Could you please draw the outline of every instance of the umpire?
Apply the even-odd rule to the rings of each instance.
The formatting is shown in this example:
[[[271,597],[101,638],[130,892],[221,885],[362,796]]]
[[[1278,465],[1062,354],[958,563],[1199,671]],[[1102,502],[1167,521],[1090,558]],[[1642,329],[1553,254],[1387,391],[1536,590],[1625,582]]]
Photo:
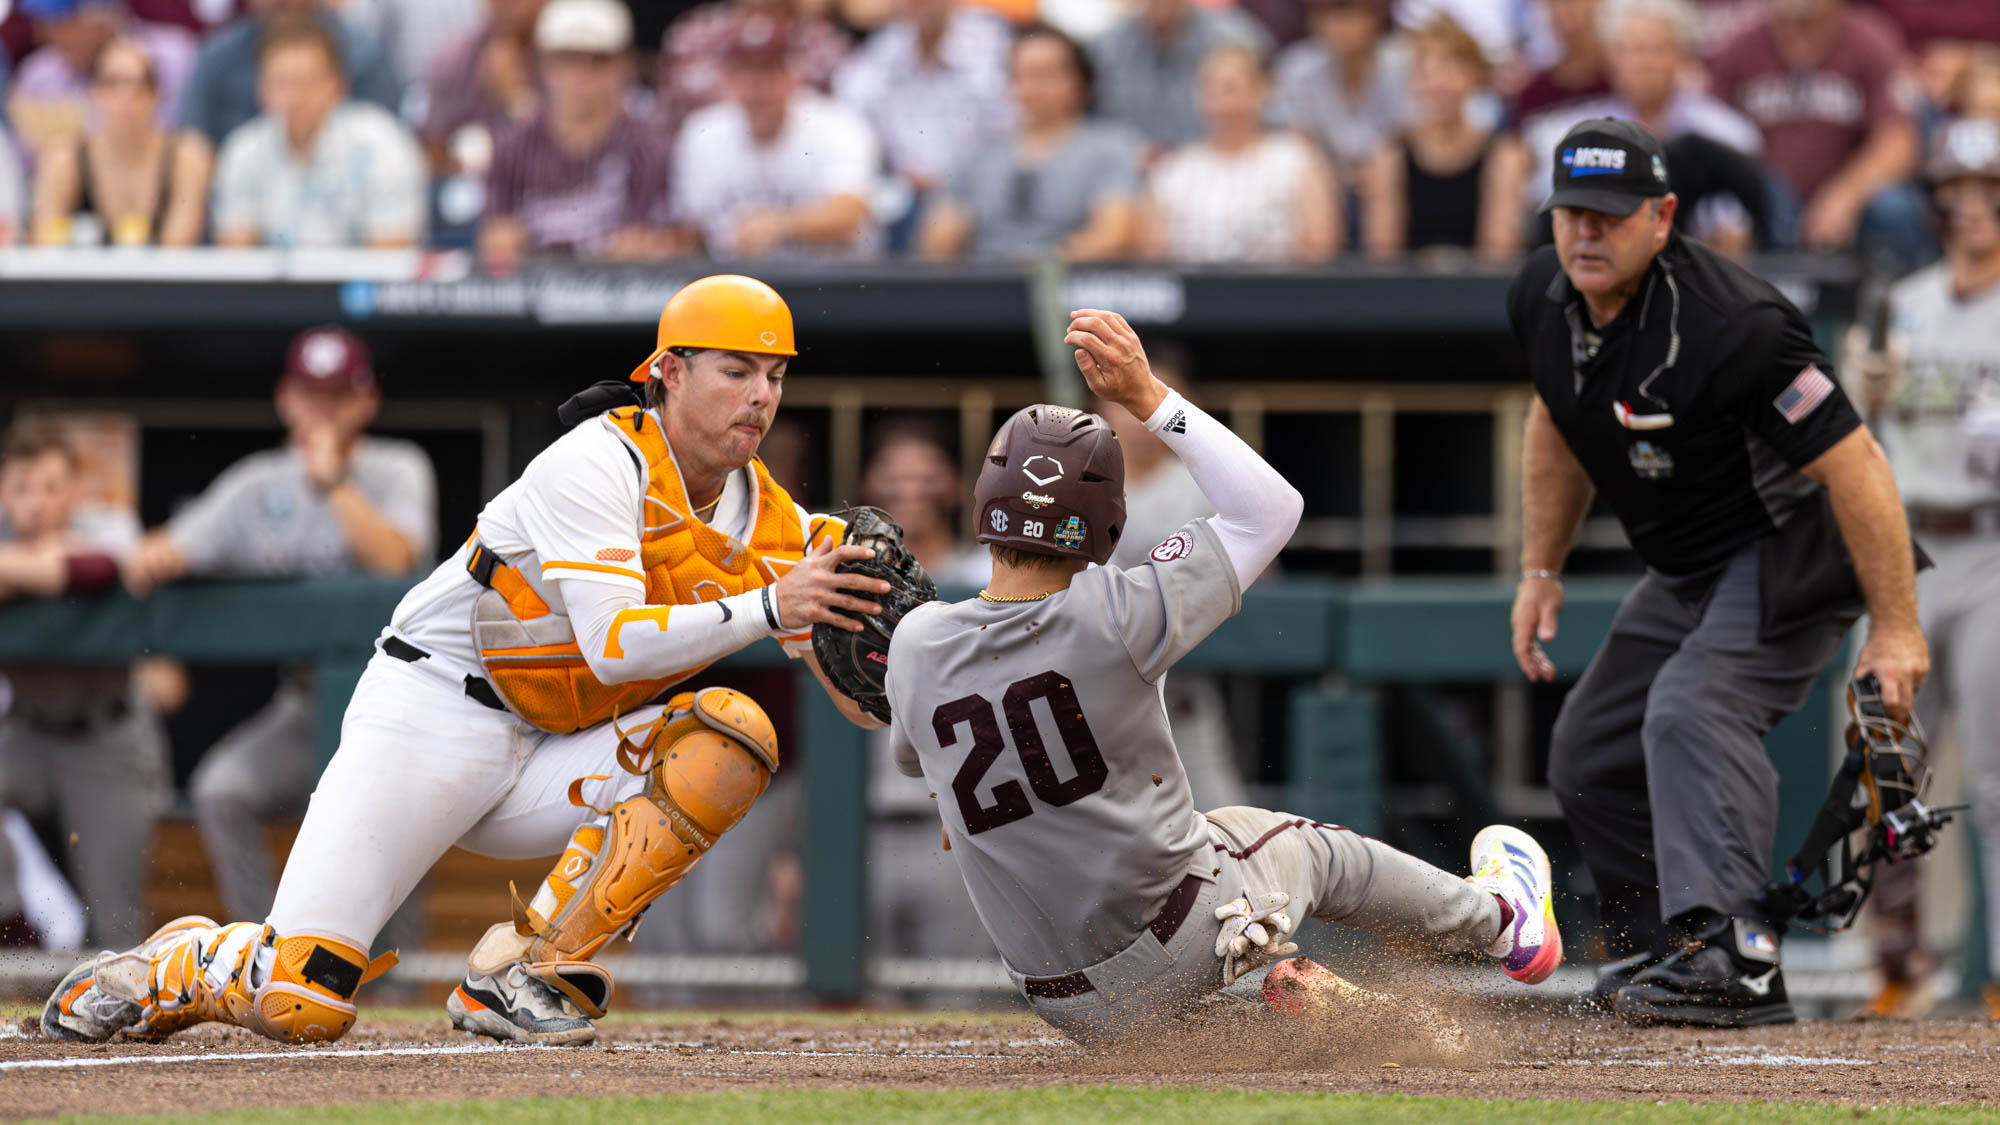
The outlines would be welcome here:
[[[1509,317],[1538,393],[1526,423],[1522,576],[1511,618],[1515,656],[1529,680],[1550,681],[1557,671],[1540,646],[1555,637],[1563,596],[1560,568],[1595,494],[1601,491],[1648,570],[1622,604],[1605,643],[1566,699],[1553,732],[1549,777],[1594,879],[1617,962],[1600,971],[1595,996],[1633,1019],[1724,1027],[1793,1020],[1778,964],[1783,920],[1764,917],[1759,904],[1774,846],[1778,778],[1761,738],[1797,707],[1865,607],[1873,623],[1855,673],[1878,675],[1889,710],[1903,718],[1930,661],[1916,615],[1914,551],[1891,469],[1832,375],[1800,312],[1770,285],[1672,230],[1677,204],[1660,144],[1638,125],[1604,117],[1577,125],[1559,142],[1550,198],[1555,242],[1527,259],[1508,292]]]

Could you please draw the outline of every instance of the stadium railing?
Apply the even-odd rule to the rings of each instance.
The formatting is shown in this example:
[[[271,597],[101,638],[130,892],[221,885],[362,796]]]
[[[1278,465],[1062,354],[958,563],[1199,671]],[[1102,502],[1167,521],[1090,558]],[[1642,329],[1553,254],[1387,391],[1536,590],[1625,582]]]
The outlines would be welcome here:
[[[1257,586],[1245,594],[1243,610],[1194,651],[1182,666],[1236,674],[1284,677],[1289,681],[1286,809],[1366,831],[1380,831],[1387,791],[1376,689],[1383,685],[1485,682],[1517,677],[1507,640],[1511,585],[1486,579],[1400,579],[1340,584],[1296,580]],[[170,655],[195,663],[310,663],[317,668],[322,753],[332,753],[345,703],[404,584],[362,579],[180,584],[141,602],[119,594],[102,600],[25,601],[0,605],[0,663],[121,663],[146,654]],[[938,970],[885,972],[865,956],[867,756],[862,732],[843,721],[822,691],[804,689],[800,730],[807,741],[805,883],[800,963],[722,965],[696,958],[626,959],[638,982],[799,985],[823,999],[852,998],[877,985],[939,987]],[[1827,783],[1834,674],[1827,675],[1805,708],[1770,736],[1769,746],[1786,783],[1782,840],[1802,833]],[[1628,580],[1583,578],[1570,588],[1563,629],[1548,649],[1561,669],[1580,672],[1603,637]],[[776,646],[756,646],[729,659],[742,667],[786,664]],[[986,981],[974,965],[965,980]]]

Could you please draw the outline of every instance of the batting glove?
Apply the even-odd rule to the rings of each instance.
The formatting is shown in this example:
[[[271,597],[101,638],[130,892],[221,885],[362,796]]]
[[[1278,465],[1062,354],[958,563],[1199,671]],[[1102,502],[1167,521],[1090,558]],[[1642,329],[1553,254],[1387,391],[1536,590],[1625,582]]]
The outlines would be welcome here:
[[[1215,945],[1215,955],[1224,961],[1224,986],[1267,961],[1298,952],[1297,944],[1286,940],[1296,924],[1283,910],[1290,902],[1288,893],[1274,891],[1254,895],[1246,888],[1241,897],[1215,909],[1215,917],[1223,923]]]

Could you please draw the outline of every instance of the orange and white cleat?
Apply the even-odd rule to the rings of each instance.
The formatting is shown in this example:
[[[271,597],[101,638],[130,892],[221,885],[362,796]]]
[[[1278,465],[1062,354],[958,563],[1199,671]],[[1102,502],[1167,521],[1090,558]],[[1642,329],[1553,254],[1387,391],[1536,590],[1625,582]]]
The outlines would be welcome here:
[[[123,954],[105,951],[79,964],[63,977],[46,1002],[41,1019],[43,1034],[51,1040],[105,1042],[122,1031],[135,1035],[145,1034],[142,1002],[127,997],[144,994],[152,957],[178,936],[191,929],[216,927],[214,920],[200,916],[184,916],[168,922],[133,950]],[[99,987],[99,972],[124,972],[133,978],[113,990]]]
[[[1474,873],[1468,881],[1505,902],[1512,915],[1488,952],[1502,962],[1503,971],[1512,979],[1532,985],[1546,980],[1562,962],[1563,948],[1553,910],[1552,877],[1546,853],[1533,838],[1521,830],[1502,824],[1484,828],[1474,839],[1471,850]]]

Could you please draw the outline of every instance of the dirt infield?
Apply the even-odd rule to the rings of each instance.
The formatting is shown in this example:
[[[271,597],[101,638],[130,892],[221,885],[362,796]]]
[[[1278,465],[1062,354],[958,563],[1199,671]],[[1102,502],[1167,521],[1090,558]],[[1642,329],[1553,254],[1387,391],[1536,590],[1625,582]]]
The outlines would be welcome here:
[[[25,1021],[0,1032],[0,1116],[161,1112],[383,1101],[460,1101],[538,1093],[615,1094],[824,1087],[1005,1089],[1070,1084],[1446,1094],[1485,1098],[1827,1102],[1854,1105],[2000,1105],[2000,1029],[1983,1021],[1821,1022],[1743,1032],[1634,1029],[1566,1007],[1487,1004],[1464,1013],[1481,1057],[1449,1064],[1426,1063],[1422,1048],[1378,1039],[1353,1026],[1319,1027],[1297,1021],[1168,1036],[1139,1048],[1111,1054],[1080,1049],[1026,1016],[865,1013],[642,1014],[607,1022],[599,1045],[581,1049],[502,1047],[470,1039],[407,1009],[366,1023],[339,1045],[285,1049],[233,1029],[202,1028],[166,1046],[77,1046],[44,1042]]]

